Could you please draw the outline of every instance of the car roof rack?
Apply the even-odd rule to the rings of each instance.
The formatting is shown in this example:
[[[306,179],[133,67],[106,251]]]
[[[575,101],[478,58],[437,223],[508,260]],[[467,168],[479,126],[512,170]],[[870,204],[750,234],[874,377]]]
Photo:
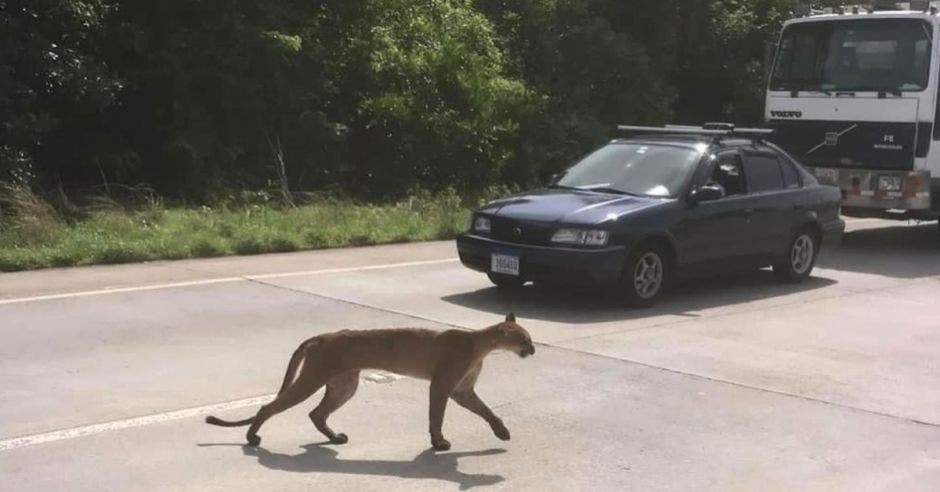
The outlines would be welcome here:
[[[724,137],[733,137],[735,136],[760,140],[764,137],[773,133],[774,129],[760,128],[736,128],[734,124],[730,123],[716,122],[709,122],[700,127],[687,125],[676,125],[668,124],[662,127],[637,126],[629,125],[619,125],[617,130],[639,133],[665,134],[676,135],[697,135],[713,137],[717,141]]]

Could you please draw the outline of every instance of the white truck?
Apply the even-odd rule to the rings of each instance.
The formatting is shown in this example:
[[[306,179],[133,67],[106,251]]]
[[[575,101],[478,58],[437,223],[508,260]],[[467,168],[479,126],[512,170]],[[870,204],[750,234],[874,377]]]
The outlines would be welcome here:
[[[927,0],[878,8],[848,7],[829,13],[812,13],[785,22],[777,46],[766,95],[765,116],[767,125],[776,131],[770,139],[803,161],[821,181],[839,185],[842,192],[842,212],[846,216],[930,220],[940,217],[940,101],[940,17]]]

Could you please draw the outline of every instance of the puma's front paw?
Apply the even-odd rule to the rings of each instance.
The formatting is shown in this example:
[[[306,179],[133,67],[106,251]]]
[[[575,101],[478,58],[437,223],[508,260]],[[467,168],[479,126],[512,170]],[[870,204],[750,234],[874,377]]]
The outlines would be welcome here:
[[[502,422],[497,422],[492,425],[492,429],[495,435],[500,439],[504,441],[507,441],[511,439],[510,432],[505,426]]]
[[[249,435],[248,434],[247,439],[248,446],[255,447],[259,446],[261,442],[261,440],[260,436],[256,435]]]
[[[442,438],[437,440],[432,440],[432,445],[435,450],[440,451],[446,451],[451,448],[451,444],[445,439]]]
[[[343,433],[339,433],[330,439],[331,444],[341,445],[342,444],[346,444],[348,441],[348,437],[347,435]]]

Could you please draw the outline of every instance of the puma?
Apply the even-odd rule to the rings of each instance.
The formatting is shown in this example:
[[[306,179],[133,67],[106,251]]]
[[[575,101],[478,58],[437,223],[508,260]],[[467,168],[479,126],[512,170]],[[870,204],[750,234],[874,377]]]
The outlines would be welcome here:
[[[508,314],[504,322],[476,331],[415,329],[409,328],[354,331],[347,330],[315,336],[302,343],[292,355],[281,388],[273,401],[261,407],[254,417],[238,421],[226,421],[213,416],[206,417],[206,422],[213,425],[232,427],[250,425],[246,435],[249,446],[257,446],[262,441],[257,431],[269,418],[300,403],[326,385],[326,391],[322,400],[309,416],[316,428],[334,444],[344,444],[349,440],[345,434],[334,432],[327,424],[327,418],[351,398],[357,390],[360,370],[367,369],[383,370],[430,381],[429,425],[431,444],[437,450],[448,450],[451,444],[442,435],[442,425],[448,398],[484,419],[498,438],[509,441],[510,433],[503,423],[477,395],[474,389],[484,358],[494,350],[513,351],[523,358],[534,354],[535,350],[529,333],[516,323],[514,314]]]

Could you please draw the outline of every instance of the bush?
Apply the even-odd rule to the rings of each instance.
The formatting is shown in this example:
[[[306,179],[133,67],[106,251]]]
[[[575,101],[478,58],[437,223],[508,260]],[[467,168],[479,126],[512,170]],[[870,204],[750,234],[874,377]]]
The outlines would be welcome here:
[[[30,246],[43,244],[54,240],[61,231],[63,225],[56,210],[47,202],[23,187],[0,183],[0,247],[16,245],[21,246]]]

